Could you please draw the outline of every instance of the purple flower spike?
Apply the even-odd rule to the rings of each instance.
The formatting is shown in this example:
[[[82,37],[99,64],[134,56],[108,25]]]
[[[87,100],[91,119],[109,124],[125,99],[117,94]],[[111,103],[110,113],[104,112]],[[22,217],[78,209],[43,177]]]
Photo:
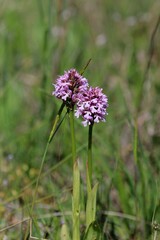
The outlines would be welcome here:
[[[81,116],[82,116],[84,120],[82,123],[84,126],[90,125],[96,122],[97,123],[101,121],[105,122],[105,115],[109,114],[106,111],[106,110],[108,106],[108,100],[106,95],[102,93],[102,89],[98,88],[100,87],[96,87],[94,88],[91,87],[81,95],[77,103],[77,110],[75,110],[75,115],[78,119],[80,115]]]
[[[53,84],[55,88],[55,91],[52,92],[52,95],[56,96],[57,98],[62,100],[66,102],[67,104],[71,104],[74,105],[77,101],[78,97],[79,99],[82,92],[87,90],[88,86],[88,82],[87,79],[82,76],[74,69],[70,69],[70,70],[64,72],[64,75],[58,77],[56,81],[56,84]]]

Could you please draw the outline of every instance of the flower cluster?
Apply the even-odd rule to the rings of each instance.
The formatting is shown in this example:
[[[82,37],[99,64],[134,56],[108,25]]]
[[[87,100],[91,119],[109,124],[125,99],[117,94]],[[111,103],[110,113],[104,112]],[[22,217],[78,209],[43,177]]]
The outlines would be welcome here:
[[[98,87],[93,88],[89,87],[87,79],[78,73],[75,69],[71,69],[71,70],[65,72],[64,75],[58,77],[56,81],[56,84],[53,84],[55,88],[55,90],[52,94],[56,96],[59,99],[63,100],[66,104],[68,107],[70,103],[72,106],[76,105],[75,115],[78,119],[81,115],[84,121],[81,123],[85,126],[100,122],[101,121],[105,121],[105,115],[108,113],[106,112],[108,105],[108,100],[106,95],[102,93],[102,89]]]
[[[98,87],[93,88],[91,87],[87,90],[89,91],[84,92],[82,96],[77,103],[77,110],[75,110],[75,115],[78,119],[80,115],[81,116],[83,117],[84,121],[82,122],[84,126],[90,125],[94,123],[95,122],[97,123],[101,121],[105,121],[106,109],[108,106],[108,100],[105,94],[102,93],[102,89],[101,89]]]
[[[74,104],[76,103],[77,99],[82,92],[86,91],[88,87],[88,83],[87,79],[82,76],[74,69],[70,69],[69,71],[65,71],[64,75],[58,77],[56,81],[56,84],[53,84],[55,88],[55,91],[52,92],[52,95],[55,95],[57,98],[62,100],[66,102],[71,102]]]

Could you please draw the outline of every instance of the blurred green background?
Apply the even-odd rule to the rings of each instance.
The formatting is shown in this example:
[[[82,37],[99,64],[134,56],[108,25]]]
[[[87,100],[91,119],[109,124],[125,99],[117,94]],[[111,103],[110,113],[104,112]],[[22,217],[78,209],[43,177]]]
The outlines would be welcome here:
[[[34,187],[31,183],[37,177],[43,153],[53,121],[61,103],[51,95],[56,77],[63,74],[66,69],[75,68],[79,71],[83,69],[89,59],[92,59],[84,74],[91,85],[101,87],[107,95],[109,100],[108,115],[105,122],[95,125],[93,135],[93,158],[94,180],[99,182],[97,218],[104,233],[104,239],[154,239],[158,239],[159,225],[156,229],[153,225],[160,224],[160,146],[160,97],[160,50],[159,46],[160,38],[160,21],[159,16],[160,2],[151,0],[133,1],[125,0],[119,1],[92,0],[86,1],[70,0],[33,0],[0,0],[0,161],[0,230],[7,225],[14,224],[28,215]],[[49,148],[43,172],[38,190],[37,214],[41,215],[42,235],[54,240],[60,225],[60,220],[51,215],[48,219],[42,217],[47,213],[58,211],[63,212],[71,209],[72,168],[70,138],[68,119],[66,118]],[[83,127],[79,118],[76,122],[76,136],[82,183],[85,185],[85,164],[87,148],[87,128]],[[23,239],[26,225],[21,224],[0,233],[0,237],[9,236],[9,239]],[[85,189],[82,187],[82,211],[85,203]],[[50,230],[45,230],[47,225]],[[127,214],[128,218],[123,214]]]

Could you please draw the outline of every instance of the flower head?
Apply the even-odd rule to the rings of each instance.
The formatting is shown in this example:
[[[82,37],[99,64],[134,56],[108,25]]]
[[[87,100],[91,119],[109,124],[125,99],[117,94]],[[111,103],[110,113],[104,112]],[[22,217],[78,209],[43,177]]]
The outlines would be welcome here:
[[[57,98],[62,100],[66,102],[67,103],[75,104],[83,91],[86,91],[88,87],[88,82],[86,78],[85,78],[81,75],[74,69],[70,69],[70,70],[64,72],[64,75],[58,77],[56,81],[56,84],[53,84],[55,88],[55,91],[52,92],[52,95],[56,96]]]
[[[106,95],[102,93],[102,89],[98,87],[92,88],[91,86],[87,91],[83,92],[83,95],[81,95],[77,103],[77,108],[75,111],[75,115],[78,119],[80,115],[85,120],[82,122],[84,126],[90,125],[96,122],[105,121],[105,115],[107,114],[106,110],[108,106],[108,100]]]

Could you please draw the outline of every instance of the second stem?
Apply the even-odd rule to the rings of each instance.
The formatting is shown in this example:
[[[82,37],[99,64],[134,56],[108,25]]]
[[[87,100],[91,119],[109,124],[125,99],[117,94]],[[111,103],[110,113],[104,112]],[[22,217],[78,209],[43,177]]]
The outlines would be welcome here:
[[[88,174],[87,179],[87,184],[88,192],[92,187],[92,136],[93,128],[93,124],[91,124],[90,126],[89,124],[88,139],[88,154],[87,169],[87,176]]]

